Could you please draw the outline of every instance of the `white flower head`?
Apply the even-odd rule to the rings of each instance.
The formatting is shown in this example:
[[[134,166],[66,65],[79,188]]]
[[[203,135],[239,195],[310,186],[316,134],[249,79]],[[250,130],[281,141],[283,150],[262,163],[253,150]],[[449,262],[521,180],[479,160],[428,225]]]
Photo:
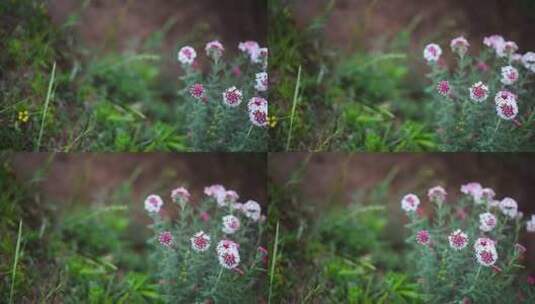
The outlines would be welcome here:
[[[528,222],[527,220],[526,226],[526,230],[529,232],[535,232],[535,215],[532,215],[530,220]]]
[[[468,49],[470,46],[469,42],[463,37],[462,36],[452,40],[450,46],[453,52],[458,54],[458,55],[462,57],[467,53]]]
[[[232,215],[227,215],[222,218],[222,222],[223,226],[222,231],[226,234],[232,234],[236,232],[240,227],[240,221],[236,216]]]
[[[224,190],[219,192],[218,191],[216,198],[217,205],[220,207],[225,207],[234,204],[239,198],[239,196],[237,192],[232,190]]]
[[[483,203],[482,199],[483,188],[480,183],[474,182],[472,182],[461,186],[461,192],[467,195],[470,195],[473,199],[476,204],[480,204]]]
[[[240,261],[240,257],[239,252],[236,248],[236,250],[231,250],[225,251],[220,254],[218,254],[218,259],[221,266],[227,269],[233,269],[235,268],[239,265]]]
[[[252,62],[257,64],[261,64],[263,70],[267,69],[268,63],[268,48],[259,48],[252,54],[251,59]]]
[[[475,254],[476,254],[477,261],[482,265],[487,267],[491,266],[495,264],[498,258],[498,256],[497,251],[495,247],[491,247],[491,248],[479,250],[476,250]]]
[[[439,186],[436,186],[428,190],[428,194],[427,194],[430,201],[440,203],[444,202],[446,198],[447,194],[447,193],[443,187]]]
[[[495,196],[496,195],[494,190],[491,188],[490,188],[486,187],[488,188],[483,188],[481,191],[481,198],[487,202],[489,202],[493,200]]]
[[[256,222],[260,219],[261,213],[261,207],[256,201],[250,200],[244,204],[242,209],[245,216],[250,219]]]
[[[505,40],[502,36],[498,35],[491,35],[493,36],[485,37],[483,43],[487,46],[493,49],[494,49],[497,53],[499,49],[503,48],[504,43],[505,45]]]
[[[245,53],[250,57],[252,57],[255,52],[260,48],[258,43],[255,41],[247,41],[243,42],[240,42],[238,47],[240,51],[244,52]]]
[[[192,249],[197,252],[203,252],[207,250],[210,246],[210,236],[205,233],[203,232],[205,231],[199,231],[190,238]]]
[[[470,98],[474,101],[478,102],[482,102],[486,100],[488,98],[489,94],[489,89],[484,83],[480,81],[472,86],[469,90],[470,92]]]
[[[144,206],[147,211],[151,213],[158,213],[163,205],[163,201],[160,196],[152,194],[147,197],[144,202]]]
[[[207,56],[215,60],[218,60],[223,55],[224,49],[223,44],[216,40],[209,42],[206,45],[205,49]]]
[[[519,48],[518,46],[515,42],[511,41],[507,41],[507,42],[502,43],[496,50],[498,57],[510,57],[516,53],[516,50],[517,52]]]
[[[424,49],[423,55],[425,59],[428,63],[434,63],[438,62],[442,54],[442,50],[440,46],[436,44],[428,44]]]
[[[448,238],[450,246],[451,247],[456,250],[460,250],[464,249],[467,245],[469,241],[469,239],[466,233],[465,233],[459,229],[450,234]]]
[[[161,245],[165,247],[170,248],[173,246],[174,242],[174,238],[170,231],[163,231],[165,232],[161,232],[158,236],[158,241]]]
[[[479,238],[475,241],[474,246],[474,250],[478,251],[482,250],[491,249],[496,247],[496,242],[493,240],[488,238],[482,237],[484,238]]]
[[[216,247],[216,251],[218,255],[220,255],[228,251],[238,251],[239,249],[239,244],[231,240],[226,239],[222,239],[224,240],[219,241]]]
[[[218,204],[218,206],[222,207],[221,203],[222,204],[224,203],[224,199],[226,195],[226,190],[222,185],[216,184],[204,188],[204,194],[215,199]]]
[[[268,90],[268,73],[266,72],[259,72],[261,73],[256,73],[255,78],[256,83],[255,85],[255,89],[259,92],[264,92]]]
[[[503,214],[513,219],[517,217],[518,211],[518,207],[517,203],[514,199],[507,197],[503,199],[502,200],[499,205],[499,208]]]
[[[242,92],[239,90],[234,86],[229,88],[224,92],[222,93],[223,95],[223,103],[228,106],[231,107],[236,107],[240,105],[242,101],[242,96],[243,98]]]
[[[193,64],[197,55],[195,49],[190,46],[184,46],[179,50],[178,55],[178,61],[185,65],[189,65]]]
[[[401,208],[406,212],[415,212],[418,208],[420,201],[418,197],[414,194],[411,193],[404,196],[401,201]]]
[[[479,227],[481,231],[488,232],[492,231],[496,226],[497,224],[497,218],[491,213],[487,212],[479,215],[480,221],[480,227]]]
[[[498,92],[495,97],[495,101],[496,105],[497,105],[504,102],[517,102],[517,96],[513,93],[509,91],[505,90]]]
[[[175,202],[188,202],[190,198],[190,194],[188,190],[186,188],[182,187],[179,187],[172,190],[171,195],[172,200]]]
[[[512,85],[518,81],[519,77],[519,73],[517,69],[512,66],[509,65],[502,68],[501,71],[502,78],[501,79],[502,84],[507,85]]]
[[[258,127],[262,127],[264,128],[268,126],[268,113],[267,109],[254,109],[250,111],[249,112],[249,117],[252,124]]]
[[[505,93],[500,91],[496,97],[496,109],[497,115],[501,118],[505,120],[511,120],[515,119],[519,112],[518,105],[516,101],[516,95],[512,94],[513,95],[502,94]]]
[[[250,99],[247,105],[250,112],[256,110],[264,111],[267,112],[268,110],[268,101],[265,99],[261,97],[254,97]]]
[[[528,52],[522,56],[522,62],[525,68],[529,70],[534,73],[535,73],[535,52]]]

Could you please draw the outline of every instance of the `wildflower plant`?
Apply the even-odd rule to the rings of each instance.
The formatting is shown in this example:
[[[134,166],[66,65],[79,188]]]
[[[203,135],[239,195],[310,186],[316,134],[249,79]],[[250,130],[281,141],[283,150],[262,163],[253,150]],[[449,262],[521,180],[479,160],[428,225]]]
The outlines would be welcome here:
[[[200,151],[267,151],[268,103],[267,99],[268,83],[267,64],[268,48],[262,48],[256,41],[248,41],[238,44],[239,56],[231,60],[225,60],[225,48],[220,41],[212,41],[205,44],[205,57],[210,63],[210,69],[208,73],[203,72],[199,67],[199,62],[202,54],[189,46],[182,47],[178,53],[178,59],[185,73],[181,79],[185,87],[179,91],[186,101],[186,105],[183,111],[187,112],[187,122],[192,149]]]
[[[535,77],[535,53],[529,52],[523,55],[518,53],[519,48],[515,42],[508,41],[497,34],[484,39],[481,53],[477,56],[470,54],[471,46],[468,40],[463,37],[454,38],[449,45],[457,63],[455,67],[449,67],[442,55],[445,53],[438,44],[430,44],[425,47],[423,54],[424,59],[432,68],[428,76],[432,83],[428,90],[433,98],[432,109],[433,115],[442,145],[441,149],[448,151],[507,151],[530,150],[534,148],[533,143],[535,116],[535,106],[533,81]]]
[[[160,292],[168,303],[253,303],[259,301],[264,297],[263,288],[264,275],[267,265],[267,251],[262,245],[263,218],[260,206],[257,202],[250,200],[245,203],[238,203],[239,196],[236,192],[226,189],[219,184],[204,188],[204,198],[199,202],[194,204],[187,189],[181,187],[171,191],[171,202],[179,206],[179,215],[177,219],[167,220],[161,216],[162,211],[169,208],[162,198],[155,194],[147,196],[144,206],[154,222],[150,227],[155,232],[149,241],[155,249],[153,258],[158,267],[158,276]]]
[[[522,271],[522,260],[526,250],[519,242],[519,234],[526,224],[527,231],[533,230],[533,218],[525,224],[516,201],[507,197],[497,200],[492,189],[483,187],[478,183],[469,183],[461,187],[459,199],[452,200],[446,190],[439,186],[430,189],[427,194],[427,200],[421,200],[414,194],[406,194],[401,201],[401,207],[409,218],[409,222],[406,226],[411,235],[407,240],[411,249],[409,256],[426,303],[485,303],[532,302],[535,298],[535,290],[529,286]]]

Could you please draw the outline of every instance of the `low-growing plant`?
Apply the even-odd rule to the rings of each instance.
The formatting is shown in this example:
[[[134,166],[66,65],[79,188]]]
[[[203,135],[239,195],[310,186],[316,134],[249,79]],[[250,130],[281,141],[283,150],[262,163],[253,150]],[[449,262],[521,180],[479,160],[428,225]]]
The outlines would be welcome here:
[[[187,102],[183,109],[187,114],[187,122],[192,149],[206,151],[267,151],[268,138],[266,128],[268,124],[268,105],[267,96],[268,84],[267,63],[268,49],[260,47],[256,41],[247,41],[239,44],[239,50],[243,53],[227,63],[223,57],[225,49],[223,45],[218,41],[210,41],[205,48],[206,54],[211,60],[211,68],[208,74],[202,72],[196,59],[197,55],[195,49],[189,46],[182,47],[178,53],[178,58],[186,74],[181,79],[186,87],[179,92]]]
[[[441,150],[450,151],[522,151],[534,149],[535,124],[535,105],[533,84],[535,69],[535,53],[529,52],[524,55],[517,53],[519,48],[515,42],[505,40],[502,36],[494,35],[484,39],[484,50],[477,56],[468,54],[470,43],[462,36],[451,41],[450,47],[457,58],[457,67],[449,68],[442,57],[442,48],[436,44],[430,44],[425,47],[424,58],[431,66],[432,70],[429,76],[433,83],[428,89],[433,99],[433,110],[438,134],[441,140]]]
[[[261,215],[261,207],[257,202],[250,200],[243,204],[237,202],[238,195],[235,191],[227,190],[219,184],[204,188],[205,197],[197,204],[192,203],[188,190],[182,187],[172,190],[171,200],[179,206],[179,219],[168,221],[161,216],[163,203],[162,198],[153,194],[148,196],[145,202],[145,207],[155,223],[151,226],[156,235],[149,242],[155,247],[153,258],[158,267],[158,277],[160,281],[160,292],[168,303],[257,303],[265,298],[264,285],[267,260],[267,251],[262,245],[262,237],[264,216]]]
[[[409,255],[412,266],[420,284],[419,290],[425,297],[426,303],[532,303],[535,299],[535,289],[526,281],[526,277],[522,272],[522,259],[527,249],[519,243],[519,234],[524,224],[521,213],[514,199],[508,197],[496,201],[494,191],[490,188],[484,188],[478,183],[469,183],[461,187],[462,195],[457,199],[450,199],[444,188],[437,186],[428,190],[427,195],[433,211],[432,216],[425,215],[418,196],[414,194],[406,194],[401,201],[401,206],[411,220],[406,226],[410,231],[410,236],[407,240],[412,251]],[[535,218],[526,223],[528,231],[535,231]]]

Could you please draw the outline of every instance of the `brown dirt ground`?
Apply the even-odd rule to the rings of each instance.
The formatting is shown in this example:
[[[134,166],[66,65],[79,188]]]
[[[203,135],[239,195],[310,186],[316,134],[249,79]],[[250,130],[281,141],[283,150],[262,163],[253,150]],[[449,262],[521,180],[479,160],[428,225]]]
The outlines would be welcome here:
[[[77,29],[83,41],[90,46],[98,48],[111,48],[121,50],[130,48],[132,41],[145,39],[154,32],[161,29],[167,21],[173,20],[177,21],[171,28],[165,40],[166,47],[174,48],[176,43],[190,37],[190,32],[197,27],[202,27],[209,36],[204,40],[197,42],[203,44],[212,37],[218,37],[226,44],[236,45],[240,41],[248,39],[256,39],[262,42],[266,41],[267,30],[266,1],[235,0],[231,1],[205,0],[184,0],[180,1],[158,0],[126,0],[114,1],[92,0],[86,8],[82,10],[80,23]],[[82,1],[58,0],[51,0],[49,6],[49,12],[56,23],[61,24],[66,21],[70,14],[80,9]]]
[[[242,200],[253,199],[267,207],[266,178],[266,157],[262,154],[243,154],[239,153],[225,154],[186,153],[182,154],[162,153],[84,153],[56,154],[49,165],[45,165],[52,155],[47,153],[17,153],[12,156],[11,164],[21,182],[26,183],[33,178],[37,170],[46,168],[46,174],[39,184],[37,189],[43,203],[61,206],[83,203],[109,203],[109,195],[120,185],[131,177],[137,169],[142,169],[141,174],[133,179],[133,192],[129,202],[112,202],[130,206],[144,220],[148,219],[143,214],[143,201],[146,195],[154,191],[167,200],[170,190],[180,185],[187,185],[191,192],[194,200],[202,195],[204,186],[219,183],[238,192]]]
[[[482,41],[483,37],[492,34],[503,34],[506,38],[516,41],[524,52],[535,49],[535,13],[529,11],[517,1],[497,0],[455,0],[439,1],[405,0],[339,0],[335,3],[326,28],[326,37],[330,42],[338,47],[347,48],[359,47],[363,45],[369,49],[383,48],[378,37],[392,38],[400,31],[407,29],[412,22],[416,22],[412,39],[413,47],[420,53],[421,44],[428,43],[431,39],[439,38],[439,42],[448,42],[457,35],[466,35],[471,41]],[[318,0],[297,0],[294,7],[299,24],[303,25],[323,11],[328,1]]]
[[[181,44],[191,44],[199,50],[203,50],[205,43],[213,39],[220,39],[228,52],[236,52],[238,42],[246,40],[256,40],[264,44],[267,39],[267,0],[234,0],[230,1],[210,0],[119,0],[115,1],[95,0],[80,1],[62,0],[49,0],[48,10],[52,20],[58,25],[64,24],[73,13],[80,13],[80,18],[75,30],[78,42],[87,47],[93,52],[126,51],[138,51],[148,37],[155,32],[161,30],[168,21],[175,21],[164,37],[161,53],[164,74],[178,75],[178,67],[175,54]],[[83,2],[88,2],[87,6],[83,8]]]

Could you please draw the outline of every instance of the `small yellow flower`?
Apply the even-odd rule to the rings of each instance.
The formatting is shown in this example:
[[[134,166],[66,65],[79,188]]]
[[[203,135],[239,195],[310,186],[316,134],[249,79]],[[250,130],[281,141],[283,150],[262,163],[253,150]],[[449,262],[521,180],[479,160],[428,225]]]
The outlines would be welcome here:
[[[268,124],[270,128],[272,128],[276,127],[278,121],[276,116],[269,116],[268,119]]]
[[[27,123],[29,119],[29,114],[27,110],[23,110],[18,112],[18,121],[20,121],[22,123]]]

